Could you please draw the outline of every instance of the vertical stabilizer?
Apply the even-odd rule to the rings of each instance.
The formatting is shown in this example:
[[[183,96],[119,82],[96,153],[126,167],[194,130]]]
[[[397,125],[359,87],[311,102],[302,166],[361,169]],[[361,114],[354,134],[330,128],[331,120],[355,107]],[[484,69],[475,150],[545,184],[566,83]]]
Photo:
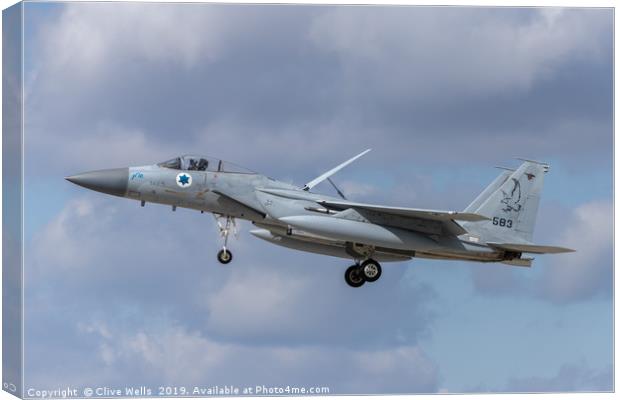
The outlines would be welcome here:
[[[514,170],[504,170],[500,175],[496,177],[494,181],[486,187],[484,191],[479,194],[476,198],[464,211],[465,212],[475,213],[480,206],[505,182]]]
[[[533,161],[525,161],[520,167],[510,174],[504,182],[490,195],[479,204],[475,212],[491,219],[487,221],[463,223],[463,227],[469,231],[477,234],[487,241],[494,241],[499,240],[513,243],[524,242],[531,242],[545,174],[549,169],[549,165]]]

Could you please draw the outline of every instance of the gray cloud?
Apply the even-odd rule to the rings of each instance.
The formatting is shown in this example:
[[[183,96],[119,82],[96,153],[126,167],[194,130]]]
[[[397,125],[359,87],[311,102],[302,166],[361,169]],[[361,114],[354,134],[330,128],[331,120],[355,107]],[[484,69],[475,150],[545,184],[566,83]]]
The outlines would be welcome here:
[[[562,365],[555,375],[547,377],[538,377],[516,378],[510,380],[506,386],[506,391],[513,392],[585,392],[609,392],[613,390],[613,369],[611,365],[599,370],[599,369],[590,368],[585,362],[578,363],[569,363]]]
[[[359,7],[333,9],[318,17],[313,24],[310,34],[314,43],[322,50],[334,53],[340,58],[350,86],[363,92],[367,90],[401,100],[416,99],[425,103],[439,101],[443,106],[448,98],[456,96],[479,97],[508,90],[520,92],[530,90],[536,81],[545,79],[570,58],[603,60],[606,55],[604,46],[607,27],[600,24],[602,15],[593,10],[581,13],[571,10],[555,8],[509,10],[488,8],[449,8],[441,11],[433,7],[402,8],[398,7],[376,9]]]
[[[66,152],[91,157],[117,154],[124,144],[104,137],[135,132],[144,137],[140,160],[159,157],[162,152],[196,151],[220,155],[272,174],[287,166],[292,174],[301,175],[315,162],[331,162],[342,157],[343,148],[375,147],[375,161],[398,163],[488,163],[515,156],[566,158],[569,165],[610,163],[611,120],[611,15],[605,10],[388,7],[328,7],[175,5],[171,4],[125,5],[120,19],[114,5],[102,4],[67,4],[48,28],[41,28],[27,51],[33,76],[29,89],[27,129],[35,153],[46,154],[59,135],[68,138]],[[162,36],[161,29],[174,21],[183,21],[181,30]],[[53,165],[73,158],[54,156]],[[437,149],[441,156],[429,157],[429,149]],[[120,163],[133,161],[121,152]],[[277,166],[271,161],[276,154],[280,162]]]
[[[128,376],[158,383],[162,379],[201,378],[253,380],[330,383],[341,392],[433,392],[441,386],[441,370],[419,345],[420,338],[429,336],[435,318],[436,289],[404,276],[407,264],[391,264],[381,281],[361,292],[348,290],[342,280],[343,261],[276,248],[242,233],[234,246],[236,266],[223,268],[215,263],[216,230],[209,218],[186,210],[176,211],[87,194],[81,197],[61,177],[81,170],[151,163],[185,152],[205,153],[234,161],[275,177],[300,183],[359,150],[373,146],[374,152],[336,180],[354,197],[431,208],[461,208],[476,195],[478,176],[440,179],[428,171],[457,173],[518,155],[562,162],[567,170],[591,176],[607,172],[612,163],[612,14],[610,10],[282,6],[167,4],[68,3],[44,8],[29,2],[26,7],[26,178],[49,181],[67,196],[57,215],[32,234],[27,253],[27,377],[32,383],[91,383],[125,383]],[[587,260],[600,260],[585,279],[578,264],[586,259],[560,259],[538,285],[545,298],[557,302],[583,301],[598,293],[608,272],[605,216],[610,210],[598,203],[577,209],[559,242],[572,243],[568,227],[586,232],[593,238],[576,246]],[[518,271],[501,268],[473,274],[477,294],[504,291],[521,282]],[[47,192],[27,191],[42,208]],[[602,230],[583,217],[591,211]],[[555,283],[553,277],[566,272],[566,277]]]
[[[497,265],[482,265],[472,269],[474,287],[479,293],[487,295],[511,295],[528,293],[539,298],[562,304],[593,299],[609,298],[612,292],[613,244],[613,208],[610,201],[594,201],[580,205],[571,211],[560,210],[548,219],[562,222],[553,226],[542,226],[538,238],[550,244],[558,244],[575,250],[577,252],[551,256],[537,256],[542,261],[534,261],[534,268],[542,268],[542,273],[532,278],[528,270],[508,267],[499,269]],[[543,214],[541,224],[549,218]],[[550,210],[544,207],[541,214]]]
[[[336,349],[320,347],[251,346],[221,343],[205,337],[197,332],[190,332],[175,325],[153,331],[142,331],[124,336],[102,337],[104,345],[100,348],[99,357],[103,362],[116,365],[125,363],[148,371],[147,380],[155,378],[154,382],[173,382],[190,385],[205,381],[206,376],[213,384],[218,382],[243,386],[265,385],[269,386],[303,385],[330,386],[333,394],[386,391],[403,392],[431,392],[437,389],[437,376],[436,367],[418,346],[405,346],[379,351]],[[334,374],[335,371],[347,371],[340,374]]]
[[[382,284],[362,293],[347,289],[342,279],[342,261],[317,256],[289,257],[285,249],[261,256],[263,243],[243,235],[234,244],[236,256],[243,268],[220,267],[214,257],[217,246],[213,229],[204,230],[195,220],[198,213],[185,211],[166,212],[164,207],[152,206],[142,209],[132,202],[122,203],[93,194],[74,200],[33,239],[31,255],[28,259],[28,342],[34,344],[27,349],[30,384],[56,381],[70,384],[89,383],[81,371],[85,365],[102,377],[101,382],[126,382],[131,371],[131,382],[180,379],[197,385],[205,375],[221,383],[234,377],[236,383],[308,383],[308,370],[316,370],[314,381],[326,383],[339,392],[416,392],[435,391],[438,380],[437,368],[417,345],[418,338],[425,334],[434,317],[428,304],[434,299],[434,291],[425,285],[399,280],[405,269],[395,264]],[[56,342],[60,336],[63,341],[73,338],[74,350],[61,356],[66,349]],[[257,363],[240,369],[241,358],[257,359]],[[68,358],[83,358],[74,365],[63,361]],[[57,335],[50,337],[46,333],[52,326]],[[287,263],[273,263],[274,256]]]
[[[568,225],[558,239],[559,243],[563,243],[568,247],[576,249],[576,253],[561,255],[554,257],[545,270],[543,277],[538,288],[542,297],[558,302],[577,301],[594,297],[610,298],[612,292],[613,244],[613,204],[605,200],[581,205],[575,209]]]

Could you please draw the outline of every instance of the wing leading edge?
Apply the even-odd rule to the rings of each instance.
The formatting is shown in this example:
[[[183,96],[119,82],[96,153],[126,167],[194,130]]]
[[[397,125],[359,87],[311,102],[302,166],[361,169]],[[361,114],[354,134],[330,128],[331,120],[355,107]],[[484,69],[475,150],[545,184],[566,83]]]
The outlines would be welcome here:
[[[317,202],[325,207],[337,210],[344,210],[350,208],[362,209],[382,213],[430,220],[445,221],[453,220],[458,221],[480,221],[489,220],[489,218],[479,214],[465,212],[445,211],[409,208],[384,206],[344,201],[318,200]]]

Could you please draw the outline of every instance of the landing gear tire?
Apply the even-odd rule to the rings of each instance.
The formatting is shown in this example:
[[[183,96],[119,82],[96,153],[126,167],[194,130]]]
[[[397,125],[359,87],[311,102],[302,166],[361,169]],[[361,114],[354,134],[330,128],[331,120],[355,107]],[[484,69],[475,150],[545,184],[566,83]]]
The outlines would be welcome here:
[[[233,257],[231,252],[230,251],[226,249],[222,249],[217,253],[217,257],[218,261],[222,264],[227,264],[231,262]]]
[[[366,281],[363,275],[359,265],[351,265],[345,272],[344,278],[347,284],[352,287],[359,287],[363,285]]]
[[[380,278],[382,271],[381,265],[376,261],[372,259],[368,259],[361,264],[360,271],[365,281],[370,282],[375,282]]]

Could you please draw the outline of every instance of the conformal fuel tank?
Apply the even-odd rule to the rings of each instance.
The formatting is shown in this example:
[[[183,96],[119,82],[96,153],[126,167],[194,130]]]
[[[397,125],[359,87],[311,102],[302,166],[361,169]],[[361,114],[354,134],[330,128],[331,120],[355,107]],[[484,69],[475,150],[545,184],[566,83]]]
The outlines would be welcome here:
[[[289,225],[315,234],[322,235],[337,240],[342,240],[360,243],[366,243],[384,247],[404,250],[425,251],[431,250],[439,247],[436,242],[424,235],[403,229],[378,225],[370,223],[350,220],[325,216],[295,216],[283,217],[278,220]]]
[[[351,259],[352,257],[345,249],[342,245],[319,243],[298,239],[289,236],[276,234],[266,229],[257,229],[249,232],[254,236],[280,246],[310,252],[322,254],[342,258]],[[372,257],[378,261],[384,262],[397,261],[406,261],[412,257],[401,255],[391,254],[380,252],[376,252]]]

